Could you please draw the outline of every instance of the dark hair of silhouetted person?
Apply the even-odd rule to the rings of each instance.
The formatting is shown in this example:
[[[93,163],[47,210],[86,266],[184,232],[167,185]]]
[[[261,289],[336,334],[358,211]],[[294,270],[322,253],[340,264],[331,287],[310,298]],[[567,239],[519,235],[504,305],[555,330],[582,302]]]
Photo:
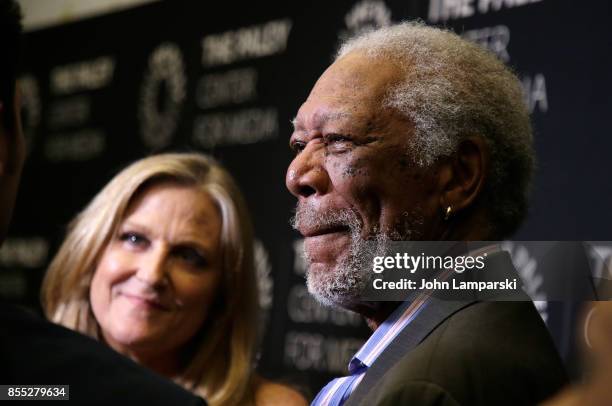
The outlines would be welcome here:
[[[0,0],[0,53],[1,57],[0,70],[0,101],[3,104],[5,111],[3,115],[4,126],[10,130],[13,128],[13,104],[15,88],[15,83],[18,70],[18,66],[22,45],[21,41],[22,27],[22,17],[19,5],[13,0]]]

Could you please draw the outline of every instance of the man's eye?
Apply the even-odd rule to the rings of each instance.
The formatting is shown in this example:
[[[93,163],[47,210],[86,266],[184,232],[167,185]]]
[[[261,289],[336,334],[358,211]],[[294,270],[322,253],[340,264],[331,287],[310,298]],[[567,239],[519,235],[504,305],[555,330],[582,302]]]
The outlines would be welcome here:
[[[349,149],[354,145],[351,138],[347,136],[339,134],[328,134],[324,138],[325,145],[335,151],[341,152],[345,151]]]
[[[190,247],[176,247],[173,251],[174,257],[182,261],[195,268],[202,268],[206,267],[208,263],[204,255],[200,253],[197,249]]]
[[[141,234],[134,232],[125,232],[120,234],[119,239],[127,244],[132,247],[141,248],[148,246],[149,242],[147,238]]]
[[[306,143],[302,141],[293,141],[290,146],[294,153],[297,154],[298,154],[303,151],[306,146]]]

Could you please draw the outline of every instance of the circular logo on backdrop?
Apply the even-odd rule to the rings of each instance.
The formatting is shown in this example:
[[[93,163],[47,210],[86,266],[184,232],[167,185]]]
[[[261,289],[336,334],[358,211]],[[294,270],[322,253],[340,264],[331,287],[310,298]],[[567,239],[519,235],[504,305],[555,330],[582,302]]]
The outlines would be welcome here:
[[[269,256],[262,242],[258,240],[255,240],[254,245],[254,259],[259,295],[259,305],[262,310],[267,311],[271,308],[273,300],[273,281],[271,271],[272,269],[270,263]]]
[[[272,271],[268,253],[264,245],[261,241],[256,239],[254,242],[254,255],[255,274],[258,292],[259,306],[260,310],[258,320],[260,327],[258,341],[262,340],[264,336],[268,323],[273,302],[273,286],[274,284],[271,271]],[[261,353],[256,354],[256,362],[258,362]]]
[[[20,91],[20,112],[22,121],[22,125],[25,138],[27,151],[29,152],[33,145],[36,132],[40,122],[41,112],[41,103],[38,82],[34,76],[30,75],[26,75],[19,78],[18,82]]]
[[[147,147],[156,149],[168,146],[177,127],[182,106],[186,96],[186,77],[182,53],[177,45],[172,43],[162,43],[153,52],[149,58],[149,64],[142,83],[139,113],[140,126],[142,138]]]
[[[345,22],[347,29],[340,34],[340,39],[346,39],[364,32],[391,25],[391,12],[384,2],[379,0],[363,0],[358,3],[349,11],[345,17]]]

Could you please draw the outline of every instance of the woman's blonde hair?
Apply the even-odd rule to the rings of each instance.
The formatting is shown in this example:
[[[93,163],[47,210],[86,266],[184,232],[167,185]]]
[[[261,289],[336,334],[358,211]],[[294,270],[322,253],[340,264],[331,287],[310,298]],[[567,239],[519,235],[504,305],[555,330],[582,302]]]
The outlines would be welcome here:
[[[220,296],[196,338],[194,353],[178,380],[180,384],[206,398],[211,405],[249,404],[253,402],[253,378],[252,367],[254,348],[257,338],[257,291],[254,270],[252,228],[244,200],[237,186],[229,174],[211,158],[195,153],[172,153],[152,156],[135,162],[117,175],[71,223],[68,234],[59,251],[51,263],[43,283],[42,302],[47,317],[55,322],[98,339],[98,325],[92,313],[89,298],[90,285],[97,263],[110,240],[116,234],[130,204],[137,194],[153,184],[168,182],[195,187],[208,193],[216,203],[222,219],[221,242],[223,285]]]

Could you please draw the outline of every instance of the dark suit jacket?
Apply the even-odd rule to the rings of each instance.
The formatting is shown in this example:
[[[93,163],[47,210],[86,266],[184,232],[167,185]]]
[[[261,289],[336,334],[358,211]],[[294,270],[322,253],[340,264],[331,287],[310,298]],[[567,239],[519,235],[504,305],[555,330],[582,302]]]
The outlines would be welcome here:
[[[565,370],[546,327],[531,301],[511,302],[448,301],[432,297],[430,302],[419,314],[392,342],[381,354],[369,369],[361,382],[346,402],[346,406],[365,405],[369,406],[380,405],[487,405],[533,405],[551,396],[568,382]]]
[[[40,319],[16,307],[1,304],[0,309],[0,385],[46,384],[69,385],[70,404],[97,405],[131,404],[136,405],[197,405],[201,406],[206,405],[203,401],[171,382],[142,367],[92,339]]]

